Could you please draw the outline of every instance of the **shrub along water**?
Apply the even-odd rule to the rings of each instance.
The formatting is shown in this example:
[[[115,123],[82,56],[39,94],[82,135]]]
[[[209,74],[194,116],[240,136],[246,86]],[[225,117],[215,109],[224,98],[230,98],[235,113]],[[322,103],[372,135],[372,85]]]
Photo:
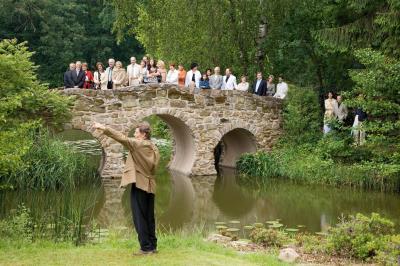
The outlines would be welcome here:
[[[354,187],[376,189],[384,191],[400,191],[400,157],[398,151],[400,145],[395,138],[387,138],[378,142],[369,140],[364,146],[353,146],[350,134],[351,129],[342,125],[336,125],[333,131],[323,137],[320,130],[323,118],[319,106],[317,93],[312,89],[290,86],[288,98],[284,108],[284,135],[271,153],[262,152],[243,155],[237,163],[237,168],[241,174],[239,179],[243,184],[261,186],[267,184],[267,179],[279,177],[286,178],[298,182],[317,184],[342,185]]]

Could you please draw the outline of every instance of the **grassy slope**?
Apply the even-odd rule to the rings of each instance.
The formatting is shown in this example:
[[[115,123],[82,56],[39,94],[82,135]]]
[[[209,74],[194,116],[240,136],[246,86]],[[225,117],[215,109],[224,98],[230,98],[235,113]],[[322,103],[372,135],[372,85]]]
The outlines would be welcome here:
[[[56,244],[49,242],[41,242],[33,244],[26,244],[18,246],[14,244],[10,246],[4,242],[0,244],[0,265],[164,265],[261,265],[284,265],[271,255],[265,254],[241,254],[233,250],[224,248],[212,243],[207,243],[202,240],[200,236],[183,236],[163,235],[159,237],[159,253],[155,255],[136,257],[131,256],[132,251],[137,250],[138,246],[137,241],[133,240],[123,240],[116,238],[108,240],[106,242],[99,244],[76,247],[70,244]]]

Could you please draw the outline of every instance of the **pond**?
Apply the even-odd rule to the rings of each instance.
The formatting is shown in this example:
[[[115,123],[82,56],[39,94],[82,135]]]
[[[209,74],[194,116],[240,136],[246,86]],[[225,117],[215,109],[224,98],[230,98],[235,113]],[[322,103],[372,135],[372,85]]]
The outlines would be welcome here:
[[[238,223],[245,225],[279,219],[284,226],[295,228],[300,225],[310,232],[326,231],[329,225],[336,223],[341,215],[354,214],[358,212],[366,214],[377,212],[395,221],[398,227],[400,220],[400,195],[373,191],[363,191],[346,188],[337,188],[318,186],[301,185],[282,180],[272,181],[269,187],[261,191],[241,186],[237,183],[234,169],[228,168],[222,168],[219,176],[202,176],[188,177],[178,173],[166,170],[167,161],[165,160],[160,165],[157,175],[156,214],[158,227],[162,229],[173,229],[200,230],[204,232],[215,229],[215,222]],[[132,227],[129,199],[129,189],[118,189],[118,180],[109,180],[105,182],[77,188],[72,194],[64,192],[22,191],[0,191],[0,220],[8,215],[11,209],[15,209],[21,203],[30,208],[35,215],[44,215],[54,209],[60,210],[67,205],[81,206],[86,211],[86,220],[93,218],[103,227],[123,226]],[[61,134],[62,138],[79,151],[85,153],[90,157],[93,164],[99,165],[102,151],[98,143],[87,134],[75,130]]]

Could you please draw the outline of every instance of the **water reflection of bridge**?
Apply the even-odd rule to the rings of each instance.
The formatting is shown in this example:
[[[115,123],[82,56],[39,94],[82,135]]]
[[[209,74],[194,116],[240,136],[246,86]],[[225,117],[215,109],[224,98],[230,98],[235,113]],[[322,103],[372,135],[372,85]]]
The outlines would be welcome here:
[[[169,228],[190,228],[194,226],[212,225],[215,221],[231,219],[239,217],[245,222],[249,222],[254,221],[256,215],[253,210],[256,206],[258,200],[244,193],[235,182],[234,169],[226,168],[223,173],[224,176],[196,176],[190,178],[178,172],[170,172],[170,184],[171,188],[169,202],[165,205],[165,210],[156,210],[160,213],[157,216],[159,226]],[[118,187],[118,180],[110,180],[104,183],[105,197],[105,202],[97,219],[102,226],[131,226],[131,222],[130,211],[128,203],[129,191]]]
[[[356,191],[349,189],[338,189],[334,188],[302,186],[288,182],[272,181],[263,193],[258,188],[253,190],[240,187],[236,182],[234,169],[228,168],[223,168],[220,176],[200,176],[188,177],[178,173],[171,172],[167,184],[163,180],[158,185],[164,192],[167,186],[169,190],[167,197],[160,192],[157,197],[158,201],[156,209],[157,219],[159,227],[193,230],[193,228],[206,226],[214,230],[214,222],[221,221],[240,220],[242,225],[271,220],[282,219],[282,223],[290,227],[295,227],[299,225],[306,225],[309,231],[318,231],[326,229],[327,225],[337,221],[341,214],[354,214],[355,210],[367,214],[378,211],[397,221],[400,214],[398,206],[400,198],[396,195]],[[102,226],[122,225],[132,227],[131,216],[128,201],[128,191],[118,188],[119,180],[113,180],[105,183],[105,202],[97,218]]]

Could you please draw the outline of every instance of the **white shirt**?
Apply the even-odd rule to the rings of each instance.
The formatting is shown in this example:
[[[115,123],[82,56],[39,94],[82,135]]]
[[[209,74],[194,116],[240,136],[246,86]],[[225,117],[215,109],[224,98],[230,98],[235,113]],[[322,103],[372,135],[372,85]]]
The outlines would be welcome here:
[[[221,90],[232,90],[237,88],[236,78],[235,76],[231,74],[226,82],[226,76],[223,76],[223,81],[222,85]]]
[[[132,77],[134,79],[139,78],[140,66],[141,65],[135,64],[133,65],[131,64],[127,66],[127,72],[129,83],[129,85],[131,85],[131,81]]]
[[[187,72],[185,80],[185,87],[189,87],[191,82],[192,82],[193,71],[191,70]],[[196,70],[195,75],[195,84],[198,89],[199,87],[199,83],[201,78],[201,74],[200,71]]]
[[[283,82],[279,83],[277,85],[276,94],[275,92],[274,97],[278,98],[283,99],[286,97],[288,91],[288,87],[287,83]]]
[[[167,83],[176,84],[177,86],[178,82],[178,70],[174,69],[173,71],[169,70],[167,74],[166,81]]]
[[[107,67],[105,73],[106,73],[107,79],[108,81],[112,81],[112,75],[113,69],[110,69],[110,67]]]
[[[262,80],[263,79],[257,79],[255,91],[257,93]]]
[[[248,91],[249,85],[249,83],[247,82],[242,82],[238,84],[236,89],[240,91]]]

